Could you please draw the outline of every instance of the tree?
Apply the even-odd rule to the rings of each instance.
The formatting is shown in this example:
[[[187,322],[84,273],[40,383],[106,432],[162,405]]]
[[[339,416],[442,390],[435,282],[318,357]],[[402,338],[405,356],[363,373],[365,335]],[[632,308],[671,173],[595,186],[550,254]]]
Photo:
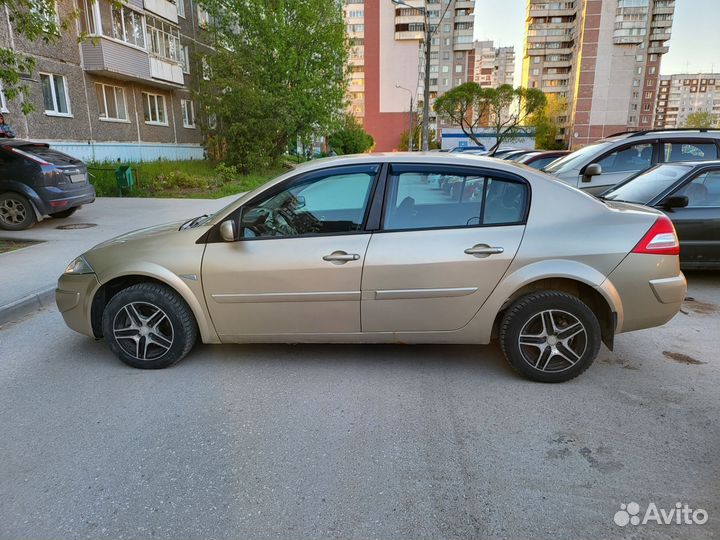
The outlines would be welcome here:
[[[421,149],[422,125],[418,124],[413,127],[413,151],[418,151]],[[429,131],[429,149],[431,150],[439,148],[436,138],[436,134],[435,130],[431,129]],[[409,141],[409,130],[405,130],[401,135],[401,142],[399,148],[403,150],[408,149]]]
[[[62,19],[58,17],[55,0],[0,0],[0,5],[6,9],[9,17],[13,33],[31,42],[41,41],[46,44],[55,42],[59,39],[62,31],[67,29],[76,15],[72,13]],[[19,53],[8,47],[0,46],[0,84],[6,99],[10,101],[22,96],[21,111],[27,115],[35,109],[29,99],[29,88],[23,79],[28,77],[34,70],[36,62],[33,56]]]
[[[538,89],[514,88],[510,85],[502,85],[496,88],[484,88],[474,82],[468,82],[450,90],[436,99],[434,108],[437,113],[458,125],[473,142],[480,145],[479,134],[480,127],[492,127],[495,143],[490,150],[491,156],[503,142],[515,139],[522,135],[522,128],[533,114],[544,107],[546,102],[545,95]]]
[[[692,128],[710,128],[714,126],[715,119],[711,113],[703,111],[700,111],[689,114],[683,127]]]
[[[329,147],[334,150],[339,154],[349,154],[362,153],[371,149],[374,145],[374,140],[372,136],[366,132],[357,120],[351,114],[346,114],[340,127],[335,131],[329,135],[328,140]]]
[[[333,0],[201,0],[202,8],[210,15],[212,23],[207,27],[216,44],[216,52],[204,58],[212,76],[201,82],[198,98],[208,112],[212,112],[217,120],[213,136],[225,141],[226,155],[223,159],[234,163],[245,171],[267,165],[277,159],[292,142],[309,139],[313,134],[324,133],[338,125],[345,104],[347,45],[341,4]]]
[[[560,131],[561,117],[566,116],[568,108],[566,99],[558,97],[555,93],[546,95],[547,102],[544,107],[536,111],[529,119],[529,124],[536,128],[536,148],[546,150],[554,150],[565,149],[566,145],[562,139],[558,139],[558,135]]]

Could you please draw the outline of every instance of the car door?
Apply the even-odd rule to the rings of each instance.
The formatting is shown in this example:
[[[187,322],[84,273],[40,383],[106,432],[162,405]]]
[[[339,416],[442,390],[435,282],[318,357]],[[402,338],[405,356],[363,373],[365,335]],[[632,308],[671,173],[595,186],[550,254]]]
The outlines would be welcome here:
[[[203,259],[202,273],[203,287],[208,308],[217,332],[223,341],[241,340],[252,335],[277,335],[319,333],[354,333],[360,331],[360,290],[362,267],[370,235],[364,228],[370,198],[378,175],[379,165],[334,167],[296,177],[261,194],[228,218],[237,222],[238,238],[235,242],[209,241]]]
[[[501,279],[519,248],[529,205],[529,185],[520,177],[487,169],[436,165],[393,164],[387,178],[381,227],[372,237],[365,259],[362,282],[362,332],[401,332],[446,331],[459,329],[469,322]],[[429,178],[437,175],[451,178],[456,188],[448,192],[437,188],[437,184],[428,182]]]
[[[668,214],[675,226],[680,241],[681,261],[684,265],[690,266],[694,265],[699,266],[720,264],[720,167],[714,169],[706,170],[702,172],[678,190],[673,195],[688,196],[688,205],[683,208],[672,209]]]
[[[617,148],[610,152],[605,154],[592,162],[600,165],[603,174],[587,177],[582,169],[580,177],[579,188],[592,194],[597,195],[637,173],[649,168],[657,161],[656,152],[656,145],[654,141],[644,141],[631,144],[627,144]]]

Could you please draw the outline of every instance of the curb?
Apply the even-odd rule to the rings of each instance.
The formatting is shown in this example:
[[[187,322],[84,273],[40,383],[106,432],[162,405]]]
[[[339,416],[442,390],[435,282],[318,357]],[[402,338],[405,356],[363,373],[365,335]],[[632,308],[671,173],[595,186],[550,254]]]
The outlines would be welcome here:
[[[55,286],[52,286],[30,294],[16,301],[0,306],[0,325],[13,322],[35,311],[49,306],[54,303],[55,291]]]

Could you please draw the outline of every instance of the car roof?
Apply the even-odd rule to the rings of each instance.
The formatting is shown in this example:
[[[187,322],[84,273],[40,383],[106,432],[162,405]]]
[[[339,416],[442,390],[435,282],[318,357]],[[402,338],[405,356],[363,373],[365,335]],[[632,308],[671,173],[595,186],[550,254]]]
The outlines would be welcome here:
[[[41,142],[32,141],[21,139],[11,139],[5,138],[0,140],[0,146],[16,147],[19,146],[31,145],[49,147],[49,144]]]
[[[617,133],[602,139],[596,142],[614,142],[630,140],[630,139],[641,141],[651,139],[671,139],[679,137],[686,138],[711,139],[716,140],[720,139],[720,130],[716,129],[689,129],[652,130],[640,131],[632,131]]]

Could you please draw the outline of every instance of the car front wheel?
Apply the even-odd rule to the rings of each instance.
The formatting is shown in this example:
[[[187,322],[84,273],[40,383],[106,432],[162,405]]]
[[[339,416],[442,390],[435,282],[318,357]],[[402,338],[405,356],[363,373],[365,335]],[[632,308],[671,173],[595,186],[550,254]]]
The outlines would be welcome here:
[[[577,297],[561,291],[543,291],[525,296],[516,301],[505,313],[500,326],[500,343],[504,354],[513,368],[522,375],[532,380],[543,382],[564,382],[576,377],[590,366],[598,354],[601,341],[600,325],[592,310]]]
[[[10,192],[0,194],[0,228],[13,231],[28,229],[36,223],[36,219],[33,207],[26,197],[16,193]]]
[[[168,367],[180,361],[191,349],[197,339],[197,326],[192,312],[183,299],[172,289],[156,283],[141,283],[129,287],[117,293],[108,303],[103,313],[102,323],[104,336],[113,352],[127,365],[142,369],[160,369]]]

